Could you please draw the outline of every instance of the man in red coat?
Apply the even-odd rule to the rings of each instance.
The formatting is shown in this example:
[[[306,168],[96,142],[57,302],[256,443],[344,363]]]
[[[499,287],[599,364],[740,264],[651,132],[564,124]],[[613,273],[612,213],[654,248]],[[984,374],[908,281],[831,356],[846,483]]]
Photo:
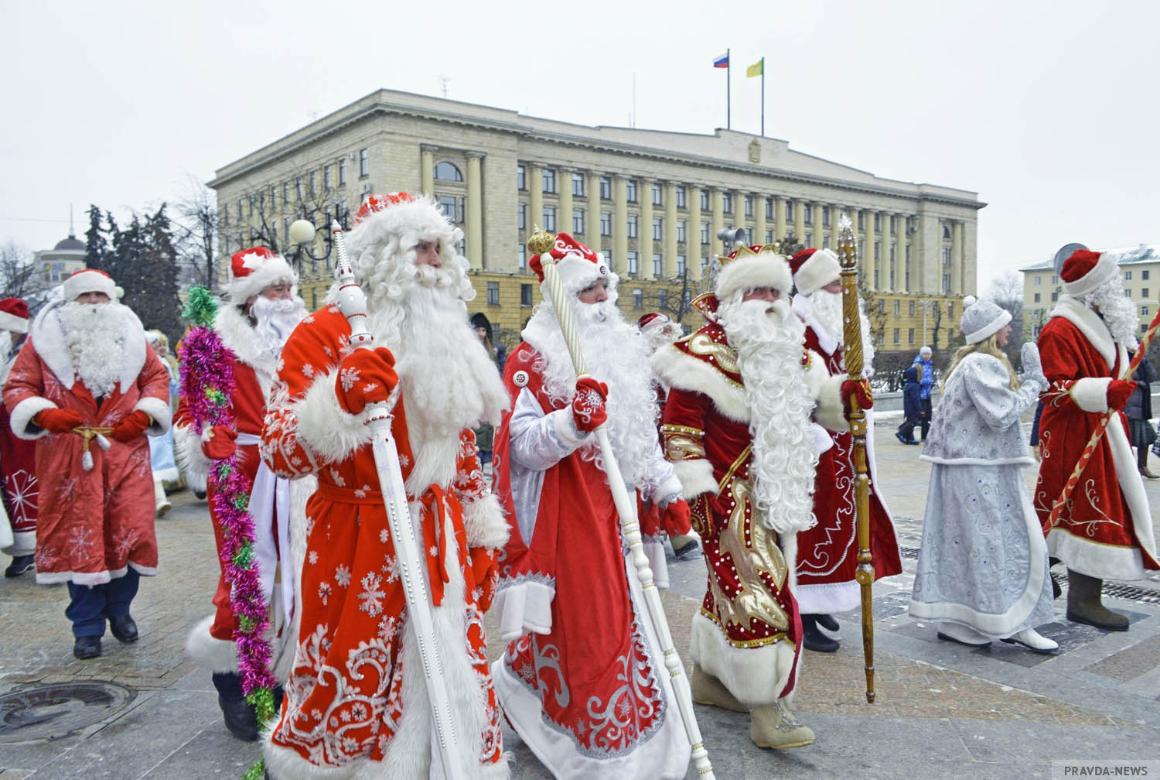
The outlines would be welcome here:
[[[67,583],[71,601],[65,613],[72,623],[75,656],[83,660],[99,656],[106,620],[116,639],[126,644],[138,640],[138,628],[129,611],[142,575],[156,575],[157,553],[153,480],[146,434],[160,435],[170,427],[169,375],[146,341],[144,330],[134,312],[116,301],[118,292],[112,279],[101,271],[87,269],[76,272],[63,283],[64,301],[46,306],[38,315],[8,377],[3,394],[15,435],[37,441],[37,478],[40,485],[36,555],[37,583]]]
[[[798,534],[797,600],[801,613],[806,648],[818,652],[836,652],[840,643],[819,629],[819,625],[835,631],[839,627],[833,614],[858,608],[861,594],[855,578],[857,567],[857,528],[854,493],[853,435],[848,431],[831,431],[830,444],[820,455],[816,473],[813,511],[818,524]],[[805,346],[819,356],[830,376],[844,375],[842,294],[838,258],[830,249],[804,248],[789,260],[796,290],[791,307],[805,325]],[[870,471],[870,512],[871,548],[876,578],[895,575],[902,571],[898,544],[889,512],[876,487],[873,441],[873,420],[869,420],[867,446]],[[874,354],[866,318],[861,318],[865,373],[869,376]]]
[[[688,513],[672,468],[662,457],[655,422],[657,412],[645,341],[615,306],[617,278],[601,257],[566,233],[544,237],[550,249],[529,242],[530,265],[543,283],[544,263],[553,262],[571,306],[572,319],[588,373],[578,379],[554,308],[547,301],[537,308],[505,366],[505,380],[514,405],[496,433],[496,489],[507,505],[511,534],[503,557],[496,607],[508,652],[492,666],[497,689],[507,720],[555,778],[684,778],[691,751],[664,662],[652,631],[634,567],[626,562],[618,516],[593,431],[604,423],[626,486],[680,522]]]
[[[508,777],[498,710],[487,662],[483,615],[491,601],[496,559],[508,536],[502,509],[485,482],[472,431],[483,420],[496,424],[508,401],[494,362],[468,324],[464,302],[473,298],[466,259],[454,252],[462,236],[430,198],[391,193],[369,197],[360,208],[348,242],[352,263],[368,301],[367,327],[375,338],[376,350],[351,350],[349,324],[334,302],[306,317],[286,342],[263,433],[262,458],[279,475],[294,478],[316,473],[319,486],[306,505],[307,538],[300,593],[298,645],[279,720],[264,744],[265,765],[273,778],[334,777],[427,778],[432,769],[432,714],[415,636],[409,618],[366,421],[368,404],[393,401],[393,431],[430,595],[432,616],[460,759],[468,777],[484,779]]]
[[[13,557],[5,571],[5,578],[17,577],[33,568],[36,537],[37,499],[38,490],[35,461],[35,442],[19,438],[13,433],[6,407],[0,404],[0,487],[6,518],[0,518],[0,523],[8,522],[11,540],[0,543],[0,551]],[[0,360],[0,387],[5,382],[17,355],[28,333],[30,316],[27,302],[18,298],[0,299],[0,338],[6,339]]]
[[[789,706],[795,686],[803,632],[794,593],[797,535],[815,525],[812,496],[819,451],[832,444],[825,429],[844,430],[841,395],[856,391],[866,407],[871,399],[863,381],[847,382],[842,374],[831,378],[819,354],[803,349],[804,327],[790,309],[791,275],[787,261],[771,246],[744,246],[723,260],[713,293],[697,300],[709,323],[655,355],[651,365],[669,392],[663,416],[666,457],[673,462],[692,508],[693,525],[702,538],[709,575],[706,596],[692,626],[693,695],[696,702],[751,714],[750,736],[757,746],[784,749],[812,744],[813,731],[797,722]]]
[[[306,313],[305,304],[296,293],[297,276],[285,260],[264,247],[253,247],[233,254],[224,298],[213,323],[233,365],[234,390],[227,403],[234,425],[210,427],[198,434],[189,415],[189,399],[182,397],[175,418],[175,444],[186,471],[203,480],[213,464],[239,453],[238,466],[250,486],[249,512],[255,522],[255,549],[264,592],[274,610],[273,623],[289,634],[287,623],[293,610],[293,570],[290,559],[290,482],[276,479],[268,468],[263,468],[258,451],[259,439],[283,344]],[[221,558],[224,531],[214,507],[214,485],[209,483],[210,510],[221,570],[213,602],[215,612],[192,629],[187,641],[187,652],[201,666],[211,672],[226,726],[237,738],[252,742],[259,737],[255,710],[243,697],[234,640],[238,620],[232,608],[225,563]],[[282,660],[293,653],[293,646],[283,649]],[[275,587],[275,575],[280,569],[282,576]]]
[[[1041,467],[1033,500],[1046,534],[1050,554],[1067,564],[1069,580],[1067,616],[1070,620],[1110,630],[1128,630],[1128,617],[1104,608],[1101,599],[1102,579],[1141,579],[1146,571],[1159,569],[1149,505],[1129,442],[1123,410],[1136,385],[1126,374],[1129,363],[1127,350],[1136,347],[1137,314],[1135,306],[1125,293],[1116,257],[1081,248],[1065,259],[1060,274],[1065,291],[1038,338],[1038,345],[1049,388],[1043,396],[1044,406],[1040,422]],[[1102,415],[1112,410],[1113,416],[1055,526],[1049,525],[1049,517]]]

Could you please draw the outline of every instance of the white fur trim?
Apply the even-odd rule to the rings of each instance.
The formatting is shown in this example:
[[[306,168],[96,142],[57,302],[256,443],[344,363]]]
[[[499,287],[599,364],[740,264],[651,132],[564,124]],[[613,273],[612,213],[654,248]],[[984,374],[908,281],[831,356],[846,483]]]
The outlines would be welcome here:
[[[27,333],[29,328],[29,320],[7,312],[0,312],[0,330],[6,330],[21,334]]]
[[[704,493],[717,494],[718,488],[718,483],[713,474],[712,464],[705,458],[678,461],[673,464],[673,469],[682,486],[682,495],[685,499],[690,500]]]
[[[48,431],[38,426],[33,420],[38,413],[45,410],[58,408],[56,404],[46,398],[38,396],[32,396],[20,401],[12,410],[10,414],[10,425],[13,433],[19,438],[27,440],[34,440],[47,435]]]
[[[1082,410],[1088,412],[1104,412],[1108,411],[1107,394],[1112,379],[1108,377],[1099,378],[1085,377],[1075,381],[1070,389],[1069,394],[1073,402]]]
[[[996,333],[1011,321],[1012,317],[1011,313],[1005,309],[1000,309],[1000,313],[997,317],[978,329],[970,333],[964,335],[965,344],[974,344],[980,342]]]
[[[178,462],[188,479],[197,484],[204,485],[211,462],[204,454],[202,450],[202,438],[195,433],[190,427],[183,425],[173,426],[175,450]]]
[[[1084,276],[1072,282],[1061,282],[1067,294],[1074,296],[1081,296],[1092,292],[1105,282],[1114,277],[1119,271],[1117,256],[1109,252],[1102,252],[1095,267]]]
[[[787,579],[787,584],[791,593],[796,595],[797,590],[798,532],[794,531],[779,534],[779,545],[785,559],[788,574]]]
[[[860,587],[854,580],[844,582],[815,584],[798,584],[793,592],[801,614],[828,615],[851,610],[860,607]]]
[[[1,553],[14,557],[24,555],[30,555],[34,554],[36,547],[36,535],[35,531],[13,532],[11,543],[7,546],[0,548]],[[7,523],[7,518],[2,521]]]
[[[820,348],[832,355],[841,345],[839,339],[840,334],[832,334],[819,322],[815,313],[812,295],[808,295],[799,291],[793,298],[791,302],[791,309],[815,335],[818,339]]]
[[[499,500],[495,494],[488,493],[478,498],[465,502],[463,506],[463,519],[467,537],[467,543],[470,548],[487,548],[494,549],[504,547],[508,541],[510,529]]]
[[[598,260],[594,263],[578,255],[571,254],[559,261],[555,261],[548,255],[541,263],[553,262],[565,291],[569,296],[573,296],[603,278],[607,281],[609,291],[616,290],[620,278],[611,271],[603,254],[598,254]],[[551,297],[545,282],[541,282],[540,287],[544,300],[550,301]]]
[[[657,503],[676,497],[683,495],[683,485],[676,473],[672,465],[662,459],[659,463],[669,472],[668,476],[663,478],[655,487],[652,493],[652,500]]]
[[[1103,320],[1093,311],[1078,300],[1064,294],[1050,314],[1051,318],[1062,317],[1077,327],[1083,335],[1104,359],[1109,369],[1113,367],[1118,356],[1122,361],[1126,359],[1126,350],[1114,341]],[[1121,364],[1127,366],[1126,362]]]
[[[258,295],[268,286],[284,281],[297,284],[298,278],[286,260],[278,254],[272,257],[260,258],[260,264],[249,275],[238,278],[233,278],[226,286],[225,291],[230,302],[235,305],[244,304],[249,297]],[[217,324],[215,320],[215,329]]]
[[[198,622],[188,634],[185,646],[186,654],[200,667],[214,673],[238,673],[238,662],[235,641],[217,639],[211,635],[210,630],[214,622],[214,616],[210,615]]]
[[[511,641],[526,633],[550,634],[552,627],[551,605],[555,595],[554,582],[524,578],[512,585],[502,586],[494,598],[492,612],[499,615],[499,625],[501,637],[504,641]]]
[[[78,296],[91,292],[104,293],[111,301],[115,301],[119,298],[118,289],[113,279],[101,272],[91,269],[84,269],[69,276],[62,284],[62,289],[65,302],[75,301]]]
[[[849,377],[845,374],[828,375],[819,355],[813,354],[807,374],[807,383],[813,392],[815,400],[815,420],[827,430],[840,433],[849,430],[841,397],[841,385]]]
[[[783,256],[769,252],[762,252],[756,255],[747,254],[725,264],[718,273],[715,292],[718,300],[727,300],[734,292],[758,287],[771,287],[780,291],[783,297],[788,297],[792,288],[792,277],[788,263]]]
[[[795,647],[788,639],[768,645],[752,648],[737,648],[727,642],[721,629],[698,611],[693,617],[690,652],[693,661],[709,674],[720,680],[737,700],[749,707],[775,704],[779,700],[793,669]]]
[[[808,258],[793,276],[793,282],[800,294],[808,296],[820,289],[826,285],[839,280],[841,271],[837,256],[832,250],[824,248],[816,251]]]
[[[29,336],[36,352],[64,387],[71,388],[76,380],[75,371],[59,317],[59,310],[63,302],[55,302],[44,307],[33,322]],[[132,309],[114,302],[105,305],[118,307],[121,312],[124,342],[118,379],[121,388],[127,388],[135,383],[145,363],[147,343],[143,326]]]
[[[134,411],[143,411],[150,417],[151,422],[147,432],[149,436],[162,436],[171,428],[172,414],[169,403],[158,398],[152,397],[141,397],[134,407]]]
[[[334,463],[340,462],[370,441],[371,435],[363,420],[364,415],[351,415],[342,408],[335,394],[336,369],[316,378],[304,396],[292,404],[292,411],[297,420],[297,435],[306,446],[321,459]]]
[[[749,422],[749,409],[744,387],[730,380],[715,367],[688,354],[671,345],[665,345],[656,351],[651,360],[651,366],[656,377],[665,387],[700,393],[710,398],[719,412],[730,419],[739,422]]]
[[[554,432],[563,445],[573,451],[588,442],[592,437],[593,433],[580,431],[575,424],[575,419],[570,406],[561,409],[555,410],[548,415]]]
[[[224,344],[238,360],[254,369],[262,386],[264,393],[268,395],[270,386],[277,373],[276,362],[262,346],[250,321],[236,304],[226,303],[219,307],[213,326]]]

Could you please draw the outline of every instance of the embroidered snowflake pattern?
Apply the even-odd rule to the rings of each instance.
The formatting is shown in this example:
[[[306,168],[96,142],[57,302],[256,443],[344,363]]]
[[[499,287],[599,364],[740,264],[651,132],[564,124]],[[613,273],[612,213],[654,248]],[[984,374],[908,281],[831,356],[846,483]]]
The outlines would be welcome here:
[[[324,582],[320,584],[318,592],[319,597],[323,604],[323,605],[327,605],[332,592],[332,587],[329,582]]]
[[[379,535],[379,539],[381,543],[385,544],[389,541],[390,537],[389,531],[386,529],[381,529]]]
[[[398,457],[401,468],[407,468],[411,462],[409,456],[404,454],[400,453]]]
[[[36,476],[21,468],[9,475],[5,481],[5,489],[13,517],[13,521],[19,524],[35,517],[35,513],[38,495],[37,480]]]
[[[360,488],[354,490],[355,497],[361,498],[366,498],[370,489],[370,485],[365,484]]]
[[[337,468],[332,467],[329,471],[331,477],[335,485],[339,487],[346,487],[346,482]]]
[[[312,378],[315,376],[316,370],[312,365],[308,363],[304,363],[302,366],[301,371],[304,376],[308,378]]]
[[[71,556],[75,559],[84,557],[95,544],[95,539],[91,528],[81,526],[77,526],[73,528],[69,538],[68,545]]]
[[[339,376],[339,380],[344,392],[349,392],[361,378],[357,368],[349,367],[340,371]]]
[[[396,558],[390,555],[384,557],[384,562],[382,569],[386,575],[386,583],[391,584],[399,580],[398,564]]]
[[[310,565],[316,565],[318,561],[319,557],[317,551],[311,550],[308,555],[308,561]]]
[[[398,633],[398,621],[394,618],[388,615],[384,615],[380,620],[378,626],[378,635],[386,644],[391,644]]]
[[[351,580],[351,570],[344,564],[340,564],[335,571],[335,582],[341,587],[348,588]]]
[[[361,580],[362,591],[357,595],[360,602],[359,609],[372,617],[376,617],[383,612],[382,602],[385,596],[382,580],[379,574],[369,571]]]

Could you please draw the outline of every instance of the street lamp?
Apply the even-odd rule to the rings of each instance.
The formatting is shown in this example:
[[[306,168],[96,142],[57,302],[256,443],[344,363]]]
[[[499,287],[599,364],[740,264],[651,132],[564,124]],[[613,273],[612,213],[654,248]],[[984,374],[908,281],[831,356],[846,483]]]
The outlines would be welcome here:
[[[297,271],[302,271],[303,255],[312,261],[313,270],[317,270],[317,263],[321,261],[328,265],[333,248],[330,226],[336,219],[346,230],[348,213],[346,208],[340,205],[333,210],[327,209],[324,214],[323,227],[316,227],[310,220],[303,218],[294,221],[289,227],[289,237],[295,251],[292,261]],[[315,253],[313,247],[320,233],[324,251],[320,254]]]

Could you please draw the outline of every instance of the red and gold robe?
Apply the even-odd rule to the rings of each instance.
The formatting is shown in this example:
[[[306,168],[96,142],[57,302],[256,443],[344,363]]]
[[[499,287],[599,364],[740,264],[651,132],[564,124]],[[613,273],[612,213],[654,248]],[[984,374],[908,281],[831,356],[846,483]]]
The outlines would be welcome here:
[[[14,435],[7,407],[0,403],[0,489],[2,493],[3,507],[10,523],[14,539],[11,546],[0,551],[11,556],[31,555],[35,552],[36,536],[37,504],[39,488],[36,475],[36,443]],[[5,381],[16,356],[15,352],[3,369],[0,385]]]

